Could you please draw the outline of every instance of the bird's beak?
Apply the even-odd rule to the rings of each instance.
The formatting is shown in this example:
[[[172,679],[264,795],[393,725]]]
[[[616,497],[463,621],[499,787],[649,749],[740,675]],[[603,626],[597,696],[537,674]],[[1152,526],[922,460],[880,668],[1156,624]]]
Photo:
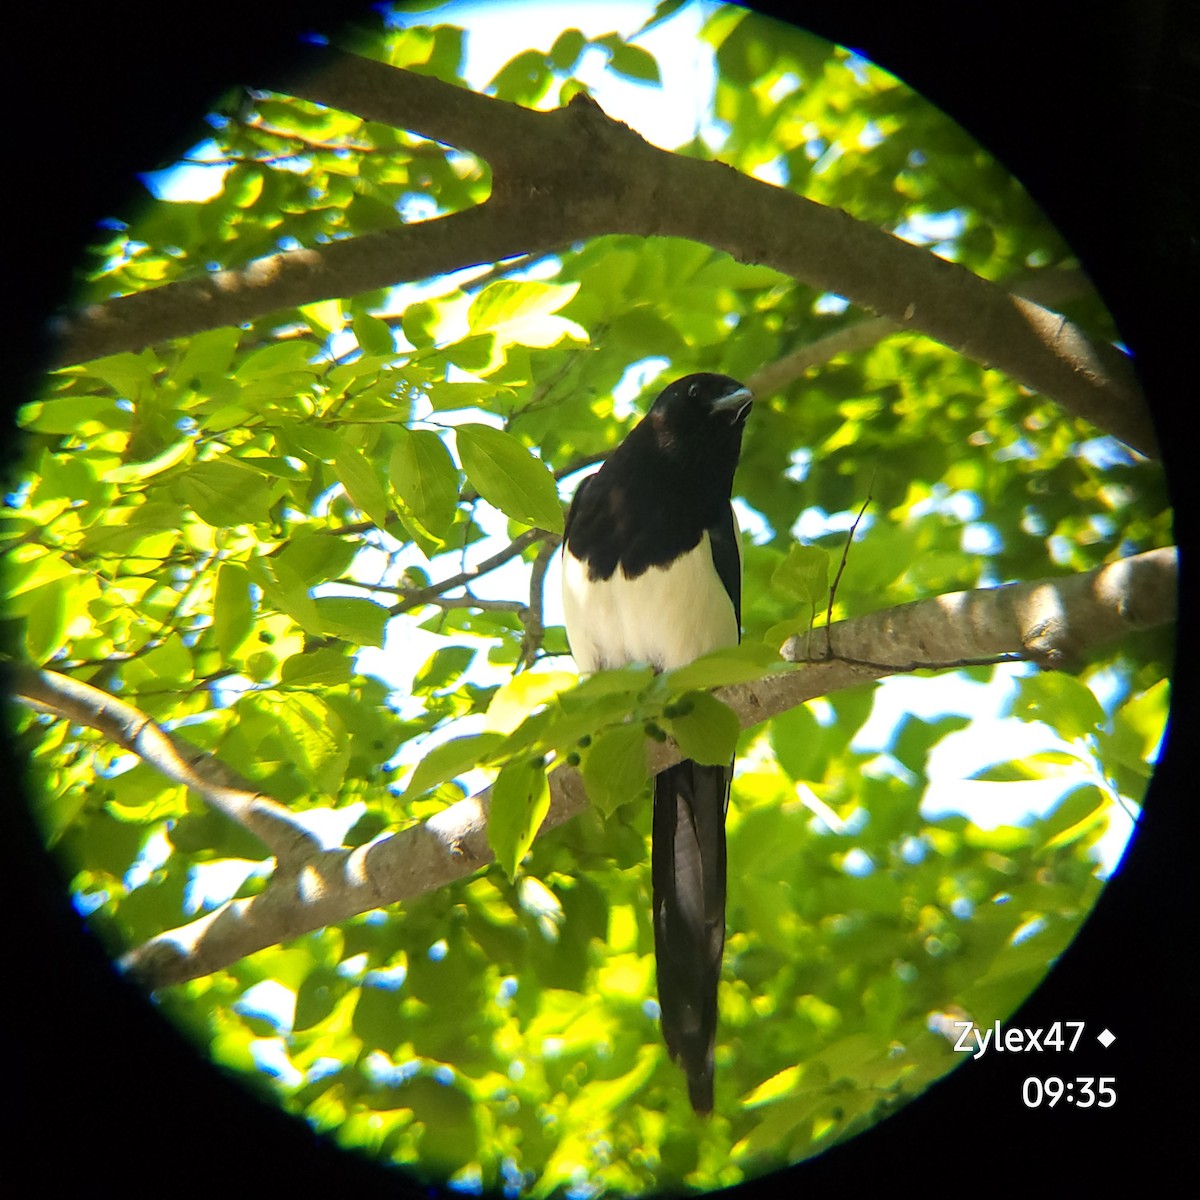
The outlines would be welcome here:
[[[744,419],[753,401],[753,396],[749,388],[743,386],[717,399],[712,405],[712,412],[729,412],[733,414],[733,421],[737,422]]]

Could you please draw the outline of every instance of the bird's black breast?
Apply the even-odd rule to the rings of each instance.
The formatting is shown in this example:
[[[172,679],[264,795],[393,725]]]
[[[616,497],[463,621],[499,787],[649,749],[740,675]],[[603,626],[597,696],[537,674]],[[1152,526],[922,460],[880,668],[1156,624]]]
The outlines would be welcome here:
[[[740,625],[740,557],[737,528],[729,500],[740,447],[742,413],[714,411],[709,400],[691,397],[692,387],[680,391],[682,381],[665,390],[642,421],[626,437],[596,474],[587,478],[578,487],[567,518],[564,536],[566,553],[585,565],[589,582],[609,581],[618,570],[632,581],[654,568],[668,569],[690,554],[708,534],[715,572],[714,584],[728,593]],[[740,385],[724,377],[693,376],[710,389],[718,382],[728,395]]]
[[[620,565],[628,577],[635,578],[651,567],[667,565],[697,545],[705,529],[703,515],[679,500],[636,480],[603,470],[582,482],[575,495],[565,529],[565,542],[573,555],[588,564],[590,579],[608,579]]]

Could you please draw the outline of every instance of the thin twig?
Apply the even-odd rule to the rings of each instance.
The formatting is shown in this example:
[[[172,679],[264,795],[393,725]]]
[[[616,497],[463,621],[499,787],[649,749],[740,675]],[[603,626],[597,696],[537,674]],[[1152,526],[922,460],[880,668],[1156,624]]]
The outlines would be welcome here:
[[[839,566],[829,592],[827,610],[826,637],[826,653],[830,653],[829,629],[832,623],[832,611],[838,586],[847,563],[849,549],[858,526],[872,499],[873,485],[875,477],[874,471],[868,486],[868,494],[849,531],[843,549]]]
[[[524,629],[519,661],[522,666],[527,667],[532,665],[545,633],[544,620],[544,591],[545,577],[552,558],[557,548],[557,542],[544,542],[538,551],[531,573],[529,605],[523,609],[521,616]]]
[[[519,535],[505,548],[486,559],[471,570],[466,570],[439,582],[403,595],[389,611],[394,615],[429,603],[451,589],[468,584],[523,553],[525,549],[539,541],[547,541],[557,546],[559,537],[544,530],[532,529]]]

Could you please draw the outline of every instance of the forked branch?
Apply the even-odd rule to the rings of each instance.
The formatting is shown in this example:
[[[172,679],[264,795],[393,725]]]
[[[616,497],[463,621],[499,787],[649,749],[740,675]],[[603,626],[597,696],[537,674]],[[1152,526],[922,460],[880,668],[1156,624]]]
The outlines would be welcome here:
[[[250,82],[474,152],[492,167],[492,195],[482,204],[442,217],[270,256],[243,267],[187,279],[90,306],[64,323],[60,362],[67,365],[261,317],[272,312],[552,249],[571,242],[613,233],[686,238],[726,252],[739,261],[768,265],[813,288],[836,293],[901,329],[921,332],[1027,386],[1148,456],[1158,453],[1153,425],[1128,359],[1112,346],[1092,340],[1063,316],[864,222],[723,165],[660,150],[582,95],[563,108],[542,113],[356,55],[315,49],[306,71]]]

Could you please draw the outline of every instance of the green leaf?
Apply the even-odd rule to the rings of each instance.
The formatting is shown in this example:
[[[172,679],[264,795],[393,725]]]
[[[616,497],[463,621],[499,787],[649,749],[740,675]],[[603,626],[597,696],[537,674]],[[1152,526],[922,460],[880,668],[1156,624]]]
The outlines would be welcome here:
[[[49,582],[73,575],[72,567],[59,553],[51,553],[38,546],[31,544],[17,547],[7,555],[5,577],[5,588],[10,604],[14,597],[32,593]],[[20,612],[27,611],[23,605],[15,610]]]
[[[318,791],[335,797],[340,789],[350,754],[349,739],[342,721],[335,711],[320,697],[306,693],[292,693],[280,697],[275,708],[281,730],[294,752],[293,761],[297,769]]]
[[[472,335],[492,334],[502,342],[539,347],[551,346],[565,336],[586,342],[588,333],[574,322],[553,314],[574,296],[580,285],[576,282],[565,284],[504,280],[489,285],[474,299],[467,314]]]
[[[507,734],[512,732],[539,706],[544,704],[575,683],[577,677],[567,672],[527,671],[517,675],[494,693],[487,712],[487,728]]]
[[[1110,801],[1108,796],[1099,788],[1092,784],[1082,784],[1067,792],[1052,811],[1039,825],[1046,838],[1045,849],[1059,849],[1090,835],[1092,840],[1100,834],[1106,825]]]
[[[489,333],[485,333],[477,336],[469,336],[444,347],[440,352],[448,362],[465,371],[485,373],[494,369],[497,364],[496,335]]]
[[[1170,690],[1170,680],[1162,679],[1144,691],[1130,698],[1118,710],[1114,718],[1114,736],[1122,748],[1119,759],[1128,765],[1147,764],[1152,761],[1162,739],[1167,720]]]
[[[707,765],[726,765],[732,760],[740,728],[737,716],[731,708],[707,692],[695,691],[687,694],[672,707],[678,715],[666,715],[666,723],[668,730],[686,757]]]
[[[390,458],[388,472],[393,488],[416,519],[434,537],[444,539],[453,521],[459,497],[459,473],[441,436],[430,430],[410,430],[400,427]]]
[[[360,1039],[365,1049],[379,1048],[392,1053],[402,1033],[400,1026],[400,1009],[396,993],[390,989],[368,984],[361,987],[351,1020],[351,1028],[356,1038]]]
[[[608,815],[621,805],[637,799],[645,790],[649,775],[646,760],[645,737],[641,724],[626,724],[602,732],[595,738],[583,759],[582,771],[589,799],[602,814]]]
[[[581,681],[575,688],[559,697],[563,708],[573,711],[591,706],[595,701],[615,695],[626,696],[630,705],[657,679],[653,668],[640,664],[629,664],[624,666],[598,672]]]
[[[822,779],[824,772],[823,767],[827,754],[821,726],[807,705],[801,705],[776,716],[770,723],[769,737],[777,762],[792,781],[809,781]]]
[[[115,396],[82,395],[34,402],[23,405],[18,412],[18,424],[27,429],[50,434],[85,434],[92,424],[112,428],[126,427],[129,417],[118,409]]]
[[[414,771],[405,790],[405,796],[416,796],[481,765],[505,740],[501,733],[483,732],[450,739],[439,744],[425,754]]]
[[[33,602],[26,607],[25,630],[25,646],[31,662],[40,665],[52,657],[64,644],[72,609],[71,601],[77,593],[79,580],[71,576],[64,576],[49,582],[32,593],[30,598]]]
[[[523,758],[518,761],[506,764],[500,771],[493,785],[487,830],[488,842],[509,879],[515,878],[519,865],[532,843],[549,807],[550,798],[544,763],[540,758]]]
[[[454,684],[469,667],[477,652],[473,647],[457,645],[438,648],[413,677],[411,688],[414,695],[435,693]]]
[[[195,451],[195,442],[189,438],[184,438],[169,446],[148,460],[126,463],[110,470],[104,475],[105,482],[117,484],[141,482],[165,471],[192,456]]]
[[[908,770],[919,776],[924,775],[928,758],[933,748],[949,735],[967,728],[971,723],[969,717],[948,715],[931,720],[927,720],[907,714],[901,719],[893,733],[888,749]]]
[[[347,640],[357,645],[382,647],[389,611],[385,606],[365,597],[319,596],[313,602],[315,613],[314,618],[318,632]]]
[[[968,778],[972,780],[991,782],[1022,782],[1055,778],[1078,774],[1084,765],[1078,756],[1058,750],[1047,750],[1023,756],[1020,760],[1011,760],[990,765],[971,774]]]
[[[733,647],[728,647],[709,652],[689,664],[666,673],[660,677],[662,684],[674,692],[681,693],[697,689],[708,689],[760,679],[771,670],[784,665],[777,652],[769,646],[758,643],[747,642]]]
[[[205,523],[216,528],[229,528],[266,521],[268,514],[271,486],[267,477],[235,460],[226,457],[191,465],[173,481],[173,487],[182,502],[192,509]]]
[[[749,1109],[765,1104],[769,1104],[794,1093],[800,1088],[805,1067],[797,1065],[786,1068],[765,1081],[740,1100],[742,1107]]]
[[[323,647],[301,654],[291,655],[282,662],[280,674],[281,682],[292,686],[326,687],[348,682],[353,674],[352,662],[343,651],[330,647]]]
[[[458,450],[465,471],[472,484],[483,498],[515,521],[557,533],[563,530],[563,513],[553,475],[512,434],[481,424],[464,424],[456,428]]]
[[[574,28],[563,30],[557,37],[549,53],[549,58],[557,70],[568,73],[574,69],[586,44],[586,38],[580,30]]]
[[[187,339],[181,360],[170,370],[170,379],[181,387],[227,377],[241,333],[241,329],[226,326],[194,334]]]
[[[804,603],[823,604],[828,600],[830,553],[823,548],[793,543],[789,548],[787,556],[772,575],[771,586],[782,595]]]
[[[353,332],[364,353],[371,355],[391,356],[396,353],[395,343],[390,326],[380,318],[368,313],[363,312],[354,317],[352,324]]]
[[[302,340],[274,343],[254,352],[244,359],[236,372],[236,378],[243,383],[255,382],[276,375],[298,372],[316,374],[320,368],[312,362],[313,348],[309,342]]]
[[[336,536],[329,533],[310,532],[302,528],[295,533],[281,550],[272,557],[274,563],[283,564],[295,579],[310,587],[317,584],[337,580],[349,567],[357,551],[356,541],[351,536]]]
[[[667,19],[688,2],[688,0],[660,0],[649,19],[637,30],[637,34],[644,34]]]
[[[1014,715],[1025,721],[1042,721],[1068,741],[1091,734],[1107,720],[1103,708],[1087,685],[1075,677],[1056,671],[1041,671],[1017,680],[1017,691],[1008,709],[1009,715]]]
[[[251,579],[246,567],[239,563],[224,562],[218,570],[213,607],[213,629],[218,651],[223,660],[227,660],[252,631],[254,610],[250,591]]]
[[[104,381],[120,396],[132,400],[136,400],[153,389],[153,373],[159,364],[153,351],[147,350],[140,354],[121,353],[94,360],[87,364],[87,373]]]
[[[336,1004],[353,985],[337,973],[336,967],[318,966],[307,975],[296,992],[296,1003],[292,1026],[293,1031],[300,1032],[308,1029],[322,1021],[331,1014]]]
[[[658,64],[654,57],[642,47],[627,43],[621,42],[612,46],[610,64],[611,69],[620,75],[638,82],[661,85],[661,76]]]
[[[379,528],[386,527],[389,508],[386,494],[378,472],[359,448],[344,442],[339,448],[333,463],[335,473],[343,485],[353,504]]]
[[[498,98],[532,106],[544,95],[552,79],[551,73],[547,67],[544,56],[540,51],[528,50],[518,54],[501,68],[487,86]]]
[[[310,595],[307,583],[285,562],[278,559],[270,560],[262,556],[248,559],[247,568],[254,583],[260,587],[266,600],[277,609],[290,617],[307,632],[318,636],[322,631],[318,621],[316,604]]]
[[[433,381],[428,388],[428,400],[434,411],[441,412],[479,408],[496,411],[498,397],[506,397],[510,402],[514,395],[510,390],[490,382],[460,381]]]

